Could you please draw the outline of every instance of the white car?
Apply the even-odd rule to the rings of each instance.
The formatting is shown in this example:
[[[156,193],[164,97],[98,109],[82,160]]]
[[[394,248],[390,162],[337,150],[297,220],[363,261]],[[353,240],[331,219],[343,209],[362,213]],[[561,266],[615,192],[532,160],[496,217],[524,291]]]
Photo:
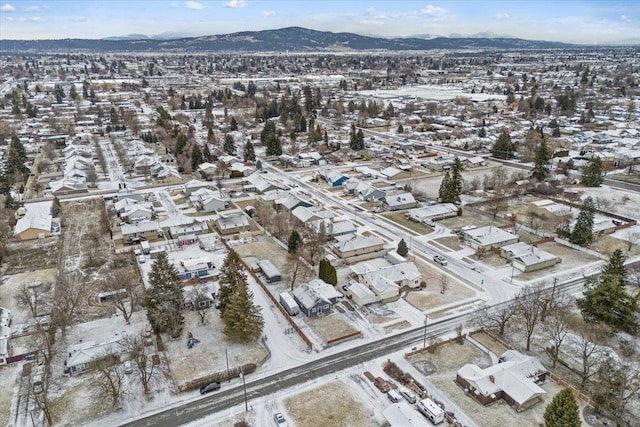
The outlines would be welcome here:
[[[438,255],[435,255],[433,259],[436,262],[444,266],[448,264],[447,259],[442,256]]]
[[[274,416],[274,420],[277,426],[284,427],[282,426],[286,425],[286,420],[282,413],[276,413]]]
[[[424,224],[430,227],[435,228],[436,226],[435,222],[431,220],[426,220],[425,219]]]

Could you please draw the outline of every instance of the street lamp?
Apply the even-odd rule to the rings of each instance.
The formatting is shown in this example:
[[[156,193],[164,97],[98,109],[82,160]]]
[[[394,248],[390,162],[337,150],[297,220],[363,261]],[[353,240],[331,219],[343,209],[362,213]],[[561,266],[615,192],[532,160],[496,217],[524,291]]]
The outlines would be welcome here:
[[[424,324],[424,328],[423,345],[423,349],[426,348],[427,327],[428,318],[427,314],[425,314]]]
[[[241,369],[240,374],[240,378],[242,379],[243,385],[244,397],[245,405],[245,409],[247,413],[248,411],[248,406],[246,389],[246,385],[244,375]]]

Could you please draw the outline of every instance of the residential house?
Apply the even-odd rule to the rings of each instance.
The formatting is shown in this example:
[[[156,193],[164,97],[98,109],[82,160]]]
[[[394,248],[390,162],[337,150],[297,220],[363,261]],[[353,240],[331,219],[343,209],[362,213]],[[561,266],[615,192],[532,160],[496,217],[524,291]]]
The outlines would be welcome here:
[[[474,168],[478,167],[485,166],[487,165],[487,161],[484,157],[478,156],[473,156],[475,157],[466,158],[463,162],[463,166],[466,168]]]
[[[86,183],[87,182],[64,178],[60,180],[51,180],[49,183],[49,188],[51,189],[51,193],[56,196],[61,195],[84,193],[88,192],[88,187]]]
[[[200,189],[207,188],[212,184],[209,183],[194,179],[192,179],[184,184],[183,187],[183,191],[185,195],[190,196],[196,191]]]
[[[209,279],[217,275],[217,271],[215,266],[212,262],[209,257],[205,256],[185,259],[179,261],[179,265],[173,265],[175,266],[179,276],[182,281],[201,281]]]
[[[298,194],[289,193],[285,195],[285,196],[275,200],[276,209],[281,210],[283,209],[291,212],[299,206],[310,207],[314,205],[309,199]]]
[[[192,192],[189,199],[191,203],[196,209],[205,211],[206,212],[215,212],[226,209],[228,206],[228,196],[221,191],[217,190],[213,190],[206,188],[201,188]]]
[[[395,167],[390,166],[381,170],[380,173],[384,178],[391,180],[396,180],[408,178],[411,176],[410,171],[403,170]]]
[[[52,216],[47,210],[39,209],[34,209],[28,208],[24,216],[18,220],[14,228],[14,236],[20,240],[29,240],[47,237],[51,236]]]
[[[97,343],[93,341],[88,341],[69,347],[67,353],[67,357],[64,363],[64,372],[73,375],[79,374],[91,369],[95,363],[103,359],[112,355],[119,357],[122,351],[120,339],[102,343]]]
[[[217,288],[215,284],[209,283],[200,283],[200,284],[185,286],[182,287],[183,299],[183,307],[188,310],[209,309],[215,298]]]
[[[410,210],[404,213],[406,217],[417,222],[423,222],[429,220],[438,220],[458,216],[458,207],[452,203],[442,203],[440,204],[432,204]]]
[[[221,213],[214,223],[215,227],[221,235],[226,235],[248,231],[250,228],[250,222],[246,215],[241,211],[234,211],[236,212]]]
[[[230,170],[231,176],[234,177],[238,176],[245,177],[250,175],[254,173],[255,171],[254,169],[240,162],[236,162],[231,165]]]
[[[171,237],[175,239],[177,237],[191,234],[198,235],[206,233],[209,233],[209,228],[205,221],[201,222],[196,220],[191,221],[193,222],[171,226],[169,230]]]
[[[372,258],[384,255],[386,251],[384,247],[384,240],[376,236],[357,236],[348,235],[338,237],[336,242],[333,247],[334,252],[341,258],[345,259],[355,257]]]
[[[518,237],[515,235],[500,228],[493,226],[486,226],[484,227],[476,228],[469,230],[463,231],[463,238],[473,249],[481,248],[488,249],[501,247],[507,245],[513,244],[518,242]]]
[[[561,204],[548,199],[544,199],[531,202],[528,204],[527,211],[536,215],[541,219],[549,220],[555,222],[560,222],[568,215],[570,215],[571,209],[568,205]]]
[[[548,252],[544,251],[533,245],[523,242],[522,242],[501,246],[501,256],[511,261],[513,266],[517,269],[523,272],[530,272],[554,266],[562,260],[559,257]]]
[[[215,175],[217,170],[217,166],[214,164],[207,162],[203,163],[198,166],[198,171],[202,177],[203,177],[208,180],[212,180]]]
[[[122,237],[125,242],[136,242],[140,240],[154,240],[159,237],[162,231],[156,221],[150,221],[141,221],[131,224],[122,224],[121,229]]]
[[[9,341],[12,331],[10,327],[11,321],[11,311],[3,307],[0,307],[0,366],[7,364],[7,360],[9,357]]]
[[[328,220],[329,223],[335,217],[335,213],[327,209],[321,207],[311,206],[313,207],[299,206],[291,211],[291,214],[301,223],[306,225],[315,221],[322,220]]]
[[[384,201],[387,206],[389,211],[394,211],[408,209],[412,209],[418,206],[417,202],[411,193],[407,192],[401,192],[403,193],[391,194],[393,195],[385,194]]]
[[[457,372],[456,383],[465,389],[467,394],[482,404],[487,405],[496,401],[502,399],[518,411],[524,410],[536,404],[546,392],[537,384],[544,381],[548,372],[540,362],[534,357],[522,354],[514,350],[509,350],[499,357],[499,363],[484,369],[472,364],[466,364]]]
[[[298,304],[301,310],[309,317],[330,313],[333,305],[342,297],[342,294],[336,290],[333,286],[320,279],[314,279],[308,283],[302,284],[294,289],[292,293],[295,300]]]
[[[333,170],[329,169],[330,170],[325,170],[324,175],[325,180],[329,183],[334,187],[342,186],[349,178],[349,176],[344,174],[337,170]]]

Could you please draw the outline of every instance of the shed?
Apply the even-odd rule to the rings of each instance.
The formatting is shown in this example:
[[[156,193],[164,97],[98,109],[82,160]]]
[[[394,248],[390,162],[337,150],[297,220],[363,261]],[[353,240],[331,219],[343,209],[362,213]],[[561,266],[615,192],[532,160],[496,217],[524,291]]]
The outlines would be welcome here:
[[[290,316],[295,316],[300,313],[300,308],[291,294],[287,292],[282,292],[279,296],[280,303],[285,309]]]
[[[266,278],[268,283],[273,283],[278,282],[282,280],[280,271],[276,267],[273,263],[269,260],[264,259],[257,262],[260,269]]]

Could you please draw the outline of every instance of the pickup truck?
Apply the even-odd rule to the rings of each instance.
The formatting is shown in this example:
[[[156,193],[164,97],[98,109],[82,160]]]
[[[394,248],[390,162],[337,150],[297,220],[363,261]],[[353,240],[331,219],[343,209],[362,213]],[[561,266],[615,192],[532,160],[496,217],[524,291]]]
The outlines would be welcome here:
[[[374,381],[375,386],[383,393],[387,393],[390,389],[390,387],[388,383],[381,377],[377,377]]]

